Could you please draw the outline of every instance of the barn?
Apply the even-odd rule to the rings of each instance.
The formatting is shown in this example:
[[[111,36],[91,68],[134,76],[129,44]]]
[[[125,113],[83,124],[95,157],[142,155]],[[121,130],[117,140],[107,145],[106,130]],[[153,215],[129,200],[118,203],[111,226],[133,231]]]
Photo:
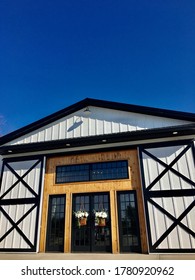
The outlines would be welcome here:
[[[101,100],[86,98],[66,108],[0,138],[1,171],[0,184],[0,252],[60,252],[69,253],[80,252],[84,253],[105,252],[116,254],[121,253],[195,253],[195,114]]]

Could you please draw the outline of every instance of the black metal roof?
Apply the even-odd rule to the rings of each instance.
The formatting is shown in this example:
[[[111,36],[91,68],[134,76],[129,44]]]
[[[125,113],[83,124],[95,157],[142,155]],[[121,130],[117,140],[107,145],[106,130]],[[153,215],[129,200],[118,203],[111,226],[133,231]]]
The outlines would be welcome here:
[[[143,106],[135,105],[128,104],[110,101],[99,100],[97,99],[87,98],[50,115],[30,124],[19,129],[4,136],[0,138],[0,146],[33,131],[51,123],[70,114],[71,114],[88,106],[94,106],[104,108],[117,110],[136,113],[168,118],[183,120],[195,122],[195,113],[191,113],[169,110]]]

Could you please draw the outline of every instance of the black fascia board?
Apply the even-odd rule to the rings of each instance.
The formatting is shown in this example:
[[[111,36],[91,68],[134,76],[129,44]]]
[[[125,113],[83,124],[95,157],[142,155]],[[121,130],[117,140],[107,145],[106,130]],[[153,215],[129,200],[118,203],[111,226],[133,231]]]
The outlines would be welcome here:
[[[69,106],[64,109],[63,109],[45,117],[41,119],[23,127],[8,134],[0,138],[0,145],[2,145],[13,140],[18,138],[33,131],[38,129],[51,123],[56,121],[57,120],[75,112],[76,111],[81,109],[86,106],[85,104],[85,100],[83,100],[79,102]]]
[[[86,98],[85,100],[89,102],[88,106],[93,106],[123,111],[137,113],[155,116],[169,118],[183,120],[195,122],[195,113],[184,112],[180,111],[165,109],[156,108],[152,107],[137,105],[122,103],[111,101],[107,101],[95,99]]]
[[[183,112],[156,108],[137,105],[133,105],[111,101],[100,100],[98,99],[86,98],[57,112],[43,118],[30,124],[8,134],[0,138],[0,146],[7,143],[22,136],[38,129],[49,124],[69,115],[88,106],[92,106],[116,110],[136,113],[150,115],[159,117],[170,118],[188,121],[195,122],[195,114],[193,113]]]
[[[103,135],[85,137],[77,138],[73,138],[61,140],[57,140],[41,142],[34,143],[22,144],[3,146],[0,147],[0,155],[8,155],[20,153],[26,153],[30,152],[51,150],[64,149],[89,146],[99,145],[117,143],[121,143],[144,140],[148,140],[171,137],[173,141],[176,137],[180,136],[184,136],[191,135],[191,140],[193,140],[195,136],[195,124],[188,125],[184,125],[171,127],[150,129],[142,130],[127,132],[118,133]]]

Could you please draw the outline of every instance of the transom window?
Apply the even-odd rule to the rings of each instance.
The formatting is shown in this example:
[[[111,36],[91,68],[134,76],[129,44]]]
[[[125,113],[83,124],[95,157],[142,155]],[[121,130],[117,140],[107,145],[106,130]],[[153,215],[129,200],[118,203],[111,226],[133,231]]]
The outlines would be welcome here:
[[[80,182],[85,181],[109,180],[120,179],[124,179],[128,178],[128,165],[127,161],[123,160],[124,161],[103,162],[99,163],[81,164],[73,165],[57,166],[56,169],[56,183]]]

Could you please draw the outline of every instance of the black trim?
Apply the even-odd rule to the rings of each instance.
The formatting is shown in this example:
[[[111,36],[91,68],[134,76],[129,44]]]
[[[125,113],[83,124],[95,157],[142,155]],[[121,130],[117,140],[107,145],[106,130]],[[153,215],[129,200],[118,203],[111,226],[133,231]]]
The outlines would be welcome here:
[[[70,114],[71,114],[88,106],[94,106],[104,108],[124,111],[150,115],[168,118],[191,121],[194,122],[195,120],[195,113],[190,113],[171,110],[155,108],[143,106],[133,105],[116,102],[104,101],[95,99],[87,98],[85,99],[57,112],[39,120],[22,128],[19,129],[4,136],[0,138],[0,145],[6,144],[6,143],[11,141],[33,131],[51,123]]]
[[[156,183],[169,171],[171,170],[172,172],[172,170],[176,171],[173,173],[177,173],[177,176],[178,174],[180,178],[180,174],[181,174],[183,178],[187,178],[180,173],[173,169],[172,166],[175,165],[176,161],[177,163],[178,161],[191,147],[191,145],[187,145],[185,149],[169,164],[162,164],[162,160],[161,162],[157,157],[153,156],[153,159],[156,158],[156,161],[161,164],[161,165],[166,166],[164,170],[157,176],[147,188],[146,190],[148,191],[151,190]],[[195,185],[195,183],[192,181],[188,179],[189,180],[191,184]],[[145,149],[143,152],[147,152]],[[147,154],[149,154],[148,152]]]
[[[189,184],[193,185],[195,188],[195,182],[194,182],[173,168],[172,167],[183,155],[188,149],[192,148],[193,144],[194,143],[189,143],[188,145],[180,155],[169,165],[165,163],[150,153],[146,150],[144,150],[145,155],[146,154],[157,162],[165,168],[164,172],[161,173],[161,176],[156,178],[156,179],[161,177],[168,171],[170,171],[181,178]],[[150,190],[152,186],[153,185],[150,185]],[[154,183],[153,184],[154,186]]]
[[[89,146],[110,144],[114,143],[129,142],[144,140],[159,139],[170,137],[174,138],[180,136],[195,135],[195,124],[191,124],[187,125],[183,125],[171,127],[161,128],[148,129],[135,131],[118,133],[103,135],[93,136],[74,138],[62,140],[46,141],[34,143],[3,146],[0,147],[0,154],[5,155],[20,153],[24,153],[31,152],[52,150],[61,149],[65,149],[79,147],[84,147]],[[177,131],[177,135],[175,136],[173,134],[174,131]]]
[[[94,162],[78,164],[56,166],[56,174],[55,183],[58,184],[70,183],[79,182],[91,182],[95,181],[120,180],[127,179],[129,178],[128,165],[128,161],[126,160],[119,160],[115,161],[112,161]],[[98,169],[94,169],[94,167],[99,164],[104,165],[106,165],[103,167],[99,169],[104,170],[114,171],[111,169],[116,168],[122,168],[126,169],[126,173],[124,174],[127,176],[117,176],[115,175],[119,173],[114,174],[112,173],[107,174],[109,178],[104,177],[100,178],[93,178],[93,176],[92,172]],[[64,172],[68,172],[67,176],[65,176],[66,179],[67,177],[67,180],[62,181],[62,177],[64,177],[64,176],[60,176],[61,171],[59,170],[64,167],[67,170],[62,172],[65,174]],[[111,166],[109,167],[110,164],[114,164],[118,165],[115,167]],[[124,165],[126,166],[117,166],[122,163],[126,164]],[[79,167],[88,167],[83,169],[79,169]],[[79,174],[81,173],[81,175],[78,175],[77,171],[80,171]],[[84,176],[84,171],[88,172],[87,173],[86,172]],[[110,175],[116,176],[114,177],[108,175]],[[72,172],[75,171],[75,174]],[[103,171],[103,175],[105,175],[104,173]]]
[[[77,193],[73,193],[73,200],[72,202],[73,206],[72,210],[75,211],[77,206],[81,203],[76,203],[76,197],[87,197],[90,199],[85,202],[83,206],[89,208],[84,210],[89,211],[89,215],[87,219],[87,224],[84,226],[79,228],[78,225],[77,220],[73,214],[72,219],[72,226],[71,249],[72,252],[91,252],[96,253],[94,252],[111,253],[112,251],[112,236],[111,227],[110,204],[110,193],[106,191],[106,192]],[[95,202],[94,196],[107,196],[108,200],[106,201],[102,201],[102,206],[106,211],[107,209],[108,217],[106,220],[106,225],[102,227],[98,226],[95,221],[95,216],[93,210],[96,208],[95,205],[99,204],[99,200]],[[77,244],[75,238],[82,239],[81,243]],[[105,206],[107,203],[108,207]],[[103,238],[103,240],[100,239]]]
[[[36,249],[36,247],[34,251],[32,251],[32,248],[28,249],[23,250],[25,249],[16,248],[18,249],[6,248],[7,249],[2,248],[1,247],[0,252],[4,252],[9,253],[10,252],[14,253],[14,252],[18,253],[19,252],[24,253],[31,252],[35,252]]]
[[[22,236],[25,241],[30,247],[33,250],[31,251],[35,251],[36,249],[35,245],[30,242],[30,241],[18,226],[18,224],[24,220],[34,209],[37,205],[35,203],[19,220],[15,223],[2,207],[0,205],[0,210],[7,219],[12,225],[12,226],[0,239],[0,243],[12,230],[16,229],[21,236]],[[1,252],[1,248],[0,250]],[[25,252],[25,249],[24,250]]]
[[[16,230],[29,246],[31,248],[0,248],[0,251],[5,252],[36,252],[37,240],[38,224],[39,218],[40,200],[41,190],[43,171],[43,156],[39,157],[28,157],[22,158],[4,159],[3,164],[0,182],[2,184],[3,173],[5,166],[15,175],[18,180],[13,184],[9,188],[5,193],[1,195],[0,200],[0,211],[3,216],[10,222],[12,226],[10,227],[8,231],[3,234],[0,239],[0,242],[9,235],[11,231]],[[34,239],[32,243],[29,239],[22,231],[18,226],[36,207],[36,213],[35,228],[34,235]],[[32,207],[25,212],[21,218],[16,222],[14,222],[7,212],[4,210],[2,206],[7,205],[24,205],[26,204],[32,204]],[[22,179],[35,168],[40,163],[40,173],[38,190],[38,194],[34,192],[34,190]],[[31,193],[32,197],[17,198],[3,199],[7,193],[9,193],[20,181]],[[36,160],[36,162],[20,177],[10,165],[9,163],[16,162],[29,161]]]
[[[195,189],[181,189],[177,188],[179,189],[169,190],[161,190],[160,192],[158,191],[150,191],[146,190],[145,193],[145,197],[155,198],[160,197],[173,197],[190,196],[195,196]],[[194,185],[194,182],[193,183]]]
[[[8,199],[4,199],[0,200],[0,205],[15,205],[30,204],[36,204],[37,206],[37,199],[34,197],[30,197],[32,198],[24,198]]]
[[[46,153],[42,154],[48,158],[52,158],[60,156],[76,155],[91,154],[101,152],[120,151],[124,150],[123,151],[131,149],[136,149],[140,147],[142,148],[146,145],[140,144],[131,144],[133,145],[127,144],[129,145],[120,146],[122,145],[114,146],[110,146],[98,148],[96,148],[77,150],[68,151],[58,152],[53,153],[45,152]],[[161,147],[169,145],[170,146],[182,145],[184,143],[185,145],[186,141],[189,143],[190,143],[194,141],[193,139],[190,139],[186,140],[179,140],[160,142]],[[147,146],[154,145],[158,145],[159,148],[159,143],[148,143]]]
[[[28,173],[30,173],[33,169],[34,168],[40,163],[40,160],[38,161],[34,164],[32,166],[26,173],[21,176],[20,177],[11,166],[6,162],[5,161],[4,166],[6,166],[11,172],[12,173],[13,173],[18,180],[13,184],[12,185],[0,198],[1,199],[8,194],[11,190],[12,189],[20,182],[24,185],[33,196],[37,197],[36,191],[35,193],[34,191],[23,179],[24,177],[28,175]]]
[[[137,198],[137,194],[135,190],[131,190],[127,191],[117,191],[117,199],[118,217],[119,236],[120,248],[120,252],[122,253],[127,252],[125,253],[130,253],[134,252],[141,253],[141,244],[140,231],[139,220],[138,209]],[[134,195],[135,209],[135,216],[134,216],[136,224],[135,227],[136,231],[136,235],[138,243],[137,245],[123,244],[123,239],[122,241],[123,233],[123,229],[121,213],[122,210],[120,200],[120,195],[123,194],[132,194]],[[132,230],[131,226],[132,220],[131,223],[129,222],[128,228]],[[121,203],[124,204],[124,203],[125,202]],[[127,210],[126,208],[125,210]]]
[[[152,253],[177,253],[181,252],[184,253],[195,252],[195,248],[193,249],[186,248],[178,249],[158,249],[157,247],[172,231],[177,226],[179,226],[189,234],[195,238],[195,232],[181,222],[184,217],[195,207],[195,200],[182,212],[178,218],[175,217],[152,199],[158,197],[183,197],[188,196],[195,197],[195,188],[183,189],[161,190],[152,190],[153,186],[169,171],[170,171],[182,179],[189,184],[195,187],[195,182],[185,176],[173,168],[173,165],[191,148],[192,152],[195,165],[195,152],[194,145],[193,141],[183,141],[181,142],[176,142],[174,146],[175,146],[181,144],[186,146],[174,160],[169,164],[167,164],[146,150],[146,149],[155,148],[168,147],[173,146],[169,143],[163,143],[163,145],[157,144],[140,146],[139,153],[140,161],[140,165],[142,180],[142,184],[144,196],[144,203],[145,209],[147,230],[149,246],[149,251]],[[152,239],[148,207],[148,203],[152,204],[156,208],[174,222],[171,225],[153,245],[152,243]],[[146,154],[158,163],[162,165],[165,168],[147,187],[145,183],[145,178],[143,162],[143,154]]]
[[[66,194],[59,194],[55,195],[49,195],[48,209],[47,224],[46,245],[46,252],[64,252],[64,243],[65,223],[65,219],[66,215],[65,211],[66,205]],[[58,199],[58,204],[53,205],[53,199],[55,199],[56,198],[60,198],[60,204]],[[62,212],[62,205],[64,206]],[[61,200],[61,199],[63,199],[63,204]],[[63,213],[63,218],[62,216]]]
[[[183,229],[189,234],[193,236],[195,239],[195,232],[193,231],[185,225],[186,224],[181,223],[182,219],[188,214],[195,205],[195,200],[189,205],[181,215],[177,218],[176,218],[167,211],[157,203],[151,199],[148,199],[148,201],[164,214],[172,220],[173,222],[171,225],[162,235],[151,247],[151,250],[154,251],[159,244],[169,235],[174,228],[178,225]],[[169,249],[170,251],[172,250],[170,249]]]

